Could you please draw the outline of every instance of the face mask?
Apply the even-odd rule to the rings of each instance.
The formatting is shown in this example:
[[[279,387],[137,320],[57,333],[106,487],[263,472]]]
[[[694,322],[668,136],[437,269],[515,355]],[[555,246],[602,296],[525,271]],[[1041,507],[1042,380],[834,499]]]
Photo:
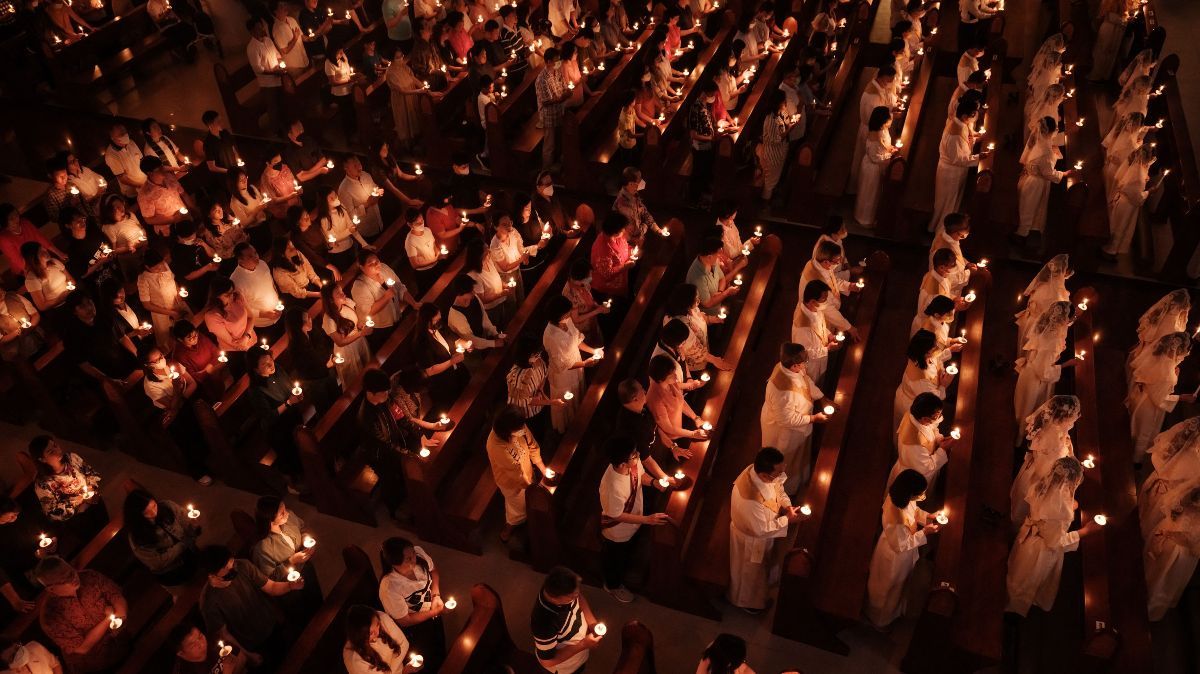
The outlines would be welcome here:
[[[13,668],[18,668],[25,667],[29,662],[30,658],[28,650],[25,645],[19,643],[12,654],[9,665]]]
[[[272,169],[277,171],[281,170],[283,164],[281,160],[280,162],[276,162],[270,165]]]
[[[548,186],[539,187],[539,193],[543,195],[544,197],[549,198],[553,196],[554,190],[553,184]]]
[[[644,179],[640,179],[637,187],[637,191],[642,191],[645,189],[646,185]]]

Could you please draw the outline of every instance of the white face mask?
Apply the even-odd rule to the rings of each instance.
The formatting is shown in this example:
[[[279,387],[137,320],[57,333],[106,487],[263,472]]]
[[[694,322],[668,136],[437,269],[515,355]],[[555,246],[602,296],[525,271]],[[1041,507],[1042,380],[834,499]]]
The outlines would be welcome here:
[[[637,191],[642,191],[645,189],[646,185],[644,179],[640,179],[637,187]]]

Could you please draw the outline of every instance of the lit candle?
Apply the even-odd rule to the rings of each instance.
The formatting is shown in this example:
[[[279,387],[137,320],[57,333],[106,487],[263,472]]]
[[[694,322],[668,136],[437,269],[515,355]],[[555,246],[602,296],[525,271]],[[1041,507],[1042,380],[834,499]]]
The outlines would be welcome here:
[[[1074,168],[1077,170],[1082,170],[1083,166],[1083,161],[1081,160],[1077,160],[1074,164]]]
[[[1081,463],[1084,468],[1090,469],[1095,467],[1095,459],[1093,455],[1089,454]]]
[[[612,298],[607,298],[603,303],[603,305],[607,308],[611,308],[613,303],[613,302]]]
[[[1076,352],[1075,356],[1076,358],[1077,359],[1081,361],[1085,360],[1086,352],[1086,350],[1079,350],[1081,351]]]
[[[229,359],[225,351],[220,351],[217,360],[221,363],[227,363]]]
[[[275,310],[280,312],[284,311],[285,307],[284,303],[282,301],[278,301],[275,306]]]
[[[315,538],[309,534],[305,534],[303,537],[302,543],[305,548],[311,548],[315,546],[316,542]]]
[[[981,258],[977,264],[978,267],[983,268],[987,268],[988,264],[988,260],[985,258]]]
[[[120,629],[123,624],[123,619],[119,617],[115,614],[110,614],[109,621],[109,628],[114,631]]]
[[[373,320],[372,316],[368,315],[366,318],[364,323],[365,327],[372,328],[375,326],[375,322]]]
[[[699,379],[703,382],[708,382],[711,380],[711,376],[707,371],[700,374]]]
[[[390,277],[386,279],[385,283],[388,287],[392,287],[396,284],[396,280]]]
[[[702,421],[701,425],[701,429],[706,432],[711,431],[713,427],[711,423],[707,421]]]
[[[658,479],[658,484],[661,488],[665,489],[670,486],[670,482],[668,478],[665,477]]]
[[[303,394],[303,390],[298,381],[296,381],[291,391],[292,395],[299,396]]]
[[[865,278],[861,278],[857,280],[856,285],[857,288],[861,289],[865,288]]]
[[[680,468],[674,472],[674,476],[675,480],[680,481],[686,479],[686,475],[684,471]]]
[[[1088,308],[1088,304],[1089,300],[1085,297],[1077,304],[1077,308],[1081,311],[1086,311]]]
[[[239,157],[236,159],[236,163],[238,167],[244,167],[245,163],[243,159]]]
[[[761,225],[759,225],[755,227],[755,228],[753,236],[756,237],[761,237],[763,233],[763,230]]]
[[[553,480],[556,476],[556,472],[552,469],[547,467],[544,472],[544,476],[546,479]]]
[[[421,447],[418,453],[421,458],[428,458],[431,454],[431,450],[427,447]]]
[[[462,210],[461,212],[460,210],[460,218],[461,222],[465,224],[469,221],[468,214],[466,210]]]
[[[597,66],[597,70],[600,71],[605,71],[606,69],[606,65],[604,61],[601,61]]]
[[[517,282],[515,278],[511,278],[506,284],[507,289],[508,288],[514,288],[517,286]]]
[[[990,151],[994,151],[995,149],[995,143],[993,142],[989,142],[986,148]]]
[[[812,515],[812,509],[810,505],[806,503],[800,506],[799,510],[801,514],[807,517]]]
[[[444,607],[448,610],[454,610],[457,606],[457,601],[452,597],[448,597],[444,603]]]
[[[22,316],[19,320],[19,324],[21,329],[28,329],[32,327],[32,322],[26,317]]]
[[[1106,516],[1102,514],[1096,514],[1093,519],[1098,526],[1106,526],[1108,520]]]
[[[330,233],[327,238],[328,243],[332,244],[336,243],[337,239],[333,233]]]
[[[961,439],[961,430],[959,427],[955,427],[951,430],[950,435],[952,439],[957,440]]]
[[[844,342],[846,338],[844,332],[838,332],[835,336],[835,341],[840,342]]]
[[[170,378],[174,380],[175,379],[179,379],[181,375],[178,371],[175,365],[171,365],[169,369],[170,369]]]
[[[418,176],[422,175],[423,171],[420,165],[421,164],[415,164],[414,169],[414,174]]]
[[[74,282],[70,280],[68,280],[66,284],[66,289],[69,291],[73,291],[77,288]]]
[[[606,626],[603,622],[599,622],[594,625],[592,629],[593,633],[598,637],[602,637],[606,634],[607,630]]]
[[[635,245],[630,253],[630,259],[635,262],[639,259],[640,251],[639,247]]]
[[[970,289],[964,298],[967,303],[973,303],[977,298],[976,292]]]
[[[269,350],[269,348],[268,339],[264,337],[261,341],[260,346],[263,350]]]
[[[935,521],[940,525],[944,525],[948,524],[949,519],[944,510],[936,512],[938,513],[935,516]]]
[[[1075,123],[1077,127],[1083,127],[1085,124],[1085,119],[1084,117],[1080,117]]]
[[[301,575],[294,567],[289,567],[288,572],[286,577],[288,582],[294,582],[300,579]]]
[[[742,250],[741,252],[743,256],[749,256],[751,252],[751,249],[747,246],[743,246]]]
[[[341,352],[335,352],[333,359],[335,364],[343,364],[345,361],[345,359]]]
[[[945,369],[946,373],[953,376],[958,374],[959,370],[956,364],[950,363]]]
[[[718,314],[718,318],[722,320],[726,319],[728,315],[726,309],[722,306],[719,310]]]
[[[604,355],[602,348],[598,348],[591,354],[591,360],[595,360],[597,361],[602,359]]]
[[[450,421],[449,417],[444,413],[439,416],[439,423],[444,426],[449,425]]]
[[[570,401],[575,397],[573,392],[569,391],[563,392],[562,399],[565,401]]]
[[[235,217],[230,221],[231,226],[236,227],[240,225],[240,219]]]
[[[39,533],[38,540],[38,547],[42,549],[48,548],[54,544],[54,537],[48,535],[44,533]]]
[[[232,652],[232,646],[227,645],[223,640],[218,640],[218,652],[219,658],[223,658],[229,656]]]
[[[72,185],[69,190],[71,195],[77,196],[81,193],[80,192],[77,186]]]
[[[179,287],[178,291],[179,297],[183,298],[187,298],[189,293],[185,287]]]
[[[900,150],[898,149],[902,149],[904,144],[902,140],[897,140],[894,145],[895,149]]]
[[[352,219],[352,224],[356,226],[360,224],[360,219],[358,215],[353,215],[351,219]]]
[[[440,247],[439,251],[441,256],[445,256],[449,254],[449,251],[447,245],[443,244]]]
[[[575,86],[574,82],[570,81],[567,84],[568,91],[569,90],[574,90]]]

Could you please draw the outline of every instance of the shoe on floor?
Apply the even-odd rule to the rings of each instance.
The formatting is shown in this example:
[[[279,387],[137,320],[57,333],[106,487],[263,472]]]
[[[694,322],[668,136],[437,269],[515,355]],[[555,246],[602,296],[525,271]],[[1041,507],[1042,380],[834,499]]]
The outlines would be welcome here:
[[[603,588],[616,600],[621,603],[631,603],[637,598],[623,586],[618,587],[614,589],[606,586]]]
[[[213,482],[213,478],[209,475],[205,474],[197,480],[198,484],[205,487],[210,486]]]

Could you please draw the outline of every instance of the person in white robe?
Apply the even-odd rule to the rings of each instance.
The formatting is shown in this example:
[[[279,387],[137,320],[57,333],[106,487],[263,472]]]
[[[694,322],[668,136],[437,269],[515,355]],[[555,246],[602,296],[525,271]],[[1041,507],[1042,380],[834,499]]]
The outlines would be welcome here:
[[[866,227],[874,227],[884,174],[891,161],[900,151],[893,146],[889,128],[892,118],[891,109],[879,105],[870,114],[864,151],[858,176],[858,185],[854,213],[855,221]]]
[[[1023,349],[1030,331],[1045,310],[1053,303],[1070,299],[1070,294],[1066,287],[1066,280],[1073,275],[1067,254],[1059,254],[1047,262],[1022,293],[1021,297],[1026,303],[1025,308],[1015,315],[1018,330],[1017,349]]]
[[[814,244],[811,259],[815,261],[823,243],[831,243],[837,247],[839,263],[834,269],[837,278],[844,281],[848,281],[852,275],[860,274],[866,266],[866,259],[861,260],[858,264],[850,264],[844,249],[844,242],[849,233],[845,226],[843,218],[838,215],[830,215],[821,229],[821,233]],[[803,291],[803,284],[799,290]]]
[[[828,364],[829,353],[839,347],[847,339],[844,332],[836,333],[830,329],[824,313],[824,307],[828,302],[831,292],[827,285],[820,281],[811,281],[804,287],[801,301],[797,305],[793,315],[790,341],[803,345],[806,355],[805,370],[809,378],[819,385],[824,379]]]
[[[271,36],[287,68],[291,70],[297,70],[307,68],[309,64],[308,54],[304,46],[301,29],[296,19],[289,15],[289,2],[280,2],[276,6]]]
[[[1099,527],[1089,519],[1079,531],[1069,531],[1078,505],[1074,497],[1075,491],[1083,479],[1083,467],[1075,457],[1063,457],[1056,461],[1048,474],[1032,486],[1025,497],[1030,510],[1018,533],[1009,557],[1006,582],[1008,599],[1005,611],[1025,616],[1034,604],[1046,612],[1052,609],[1058,590],[1065,553],[1077,549],[1082,536]]]
[[[1146,48],[1137,53],[1118,77],[1118,83],[1123,93],[1139,78],[1148,78],[1152,83],[1154,70],[1157,64],[1152,49]]]
[[[928,228],[931,232],[940,231],[945,215],[959,211],[969,169],[977,165],[980,159],[991,153],[986,150],[977,154],[972,152],[975,136],[971,129],[978,114],[978,105],[972,101],[962,101],[953,118],[946,124],[939,145],[939,159],[936,172],[933,214]]]
[[[925,310],[934,297],[941,296],[950,297],[954,299],[957,311],[965,310],[969,305],[965,299],[953,293],[953,284],[951,277],[956,267],[956,259],[953,251],[947,248],[943,248],[932,252],[931,266],[922,279],[918,294],[916,312],[910,328],[910,334],[915,334],[920,328],[921,324],[924,320]]]
[[[1179,603],[1195,572],[1200,554],[1200,481],[1192,481],[1172,493],[1170,515],[1163,519],[1146,541],[1143,560],[1147,592],[1148,616],[1151,621],[1161,621],[1167,612]]]
[[[1055,51],[1051,51],[1046,54],[1037,70],[1031,70],[1027,78],[1027,101],[1038,101],[1042,100],[1047,89],[1052,86],[1061,83],[1063,77],[1062,62],[1062,54]]]
[[[952,437],[942,435],[938,427],[943,418],[943,400],[934,392],[925,392],[916,396],[898,427],[895,438],[898,457],[889,474],[888,486],[905,470],[914,470],[921,474],[931,489],[935,484],[942,468],[949,460],[949,452],[954,441]]]
[[[1027,93],[1035,89],[1035,82],[1046,79],[1045,70],[1054,71],[1054,63],[1061,63],[1062,57],[1066,50],[1066,37],[1061,33],[1055,33],[1045,39],[1031,61],[1030,69],[1027,75]]]
[[[1134,447],[1133,457],[1135,464],[1140,464],[1153,439],[1160,433],[1166,415],[1175,409],[1178,402],[1195,403],[1196,393],[1175,394],[1174,390],[1178,380],[1178,367],[1190,352],[1192,339],[1186,331],[1164,335],[1151,347],[1143,350],[1133,364],[1132,386],[1125,402],[1131,419],[1131,435]]]
[[[1024,346],[1024,355],[1017,358],[1014,364],[1018,377],[1013,397],[1016,419],[1026,419],[1051,396],[1064,367],[1073,367],[1078,361],[1073,357],[1060,364],[1059,359],[1066,347],[1068,329],[1073,322],[1071,303],[1065,301],[1053,304],[1044,312],[1030,333]]]
[[[829,417],[820,409],[831,403],[805,371],[806,352],[802,345],[788,342],[780,346],[780,358],[766,384],[763,405],[760,412],[761,442],[763,447],[775,447],[785,456],[785,470],[790,477],[784,485],[788,494],[795,493],[802,483],[807,483],[811,468],[810,461],[811,437],[814,423],[823,423]]]
[[[1015,527],[1019,527],[1029,513],[1028,505],[1024,497],[1032,486],[1042,480],[1051,470],[1055,462],[1060,458],[1075,455],[1070,432],[1081,415],[1081,406],[1078,397],[1070,395],[1057,395],[1052,397],[1025,419],[1025,437],[1029,443],[1029,448],[1010,490],[1010,516]]]
[[[919,557],[919,549],[928,542],[928,536],[937,533],[940,527],[918,504],[926,498],[927,483],[918,471],[905,470],[891,482],[882,509],[882,528],[871,558],[867,587],[867,602],[865,612],[869,621],[878,629],[884,629],[904,614],[906,607],[906,586]]]
[[[1148,107],[1152,84],[1150,78],[1145,76],[1140,76],[1131,79],[1125,84],[1122,92],[1113,106],[1110,127],[1105,130],[1105,134],[1132,112],[1139,112],[1145,117],[1148,113]]]
[[[1146,144],[1130,154],[1125,167],[1119,170],[1114,179],[1114,189],[1109,197],[1108,206],[1111,235],[1109,240],[1101,249],[1101,255],[1112,261],[1117,255],[1129,253],[1133,238],[1142,215],[1142,208],[1151,191],[1161,184],[1164,174],[1160,172],[1153,185],[1148,184],[1150,180],[1150,166],[1154,162],[1153,149]]]
[[[935,336],[936,344],[935,356],[945,367],[945,363],[964,347],[967,342],[966,336],[950,337],[950,326],[954,323],[956,316],[956,303],[948,297],[943,295],[937,295],[927,304],[923,313],[923,318],[919,329],[930,332]]]
[[[968,238],[971,232],[970,220],[968,215],[961,213],[950,213],[944,218],[942,231],[935,235],[930,250],[929,260],[931,270],[934,266],[932,261],[938,251],[943,249],[950,250],[954,255],[954,268],[946,276],[950,286],[950,297],[959,297],[969,282],[971,274],[977,268],[976,264],[971,262],[965,258],[961,246],[962,242]]]
[[[981,70],[981,59],[985,52],[985,47],[981,45],[975,45],[967,48],[962,54],[956,66],[956,81],[959,86],[964,86],[971,74]]]
[[[1102,0],[1099,7],[1099,16],[1103,19],[1097,31],[1092,57],[1093,61],[1092,68],[1088,76],[1089,80],[1100,82],[1106,81],[1111,77],[1116,60],[1120,53],[1127,26],[1138,6],[1137,0]]]
[[[564,399],[566,393],[571,393],[571,400],[566,400],[564,405],[551,405],[551,419],[553,428],[559,433],[565,433],[579,407],[584,387],[584,370],[596,366],[603,355],[603,350],[585,345],[583,335],[576,327],[570,317],[572,306],[568,298],[558,295],[551,299],[547,311],[549,319],[543,333],[543,344],[548,356],[548,377],[551,398]],[[590,358],[584,358],[581,352],[591,354]]]
[[[958,85],[952,94],[950,101],[947,107],[946,115],[948,119],[954,116],[959,104],[969,92],[975,92],[970,94],[969,98],[983,99],[986,82],[986,77],[983,71],[977,71],[969,75],[965,83]]]
[[[1126,370],[1126,379],[1132,386],[1132,364],[1142,352],[1167,334],[1178,332],[1187,332],[1190,308],[1190,295],[1186,289],[1176,289],[1161,298],[1140,317],[1137,329],[1138,343],[1131,349],[1127,359]]]
[[[942,368],[942,361],[937,354],[937,344],[935,334],[919,329],[911,338],[906,352],[908,363],[894,397],[893,429],[898,429],[902,421],[909,412],[914,399],[922,393],[934,393],[939,399],[944,398],[946,388],[953,379],[953,375],[945,372]]]
[[[838,270],[843,262],[841,245],[831,243],[818,244],[813,257],[805,266],[802,272],[799,287],[799,294],[803,296],[803,290],[811,281],[823,281],[832,291],[823,311],[830,329],[848,333],[853,340],[858,341],[858,332],[840,312],[842,297],[862,290],[856,284],[838,276]]]
[[[1038,98],[1031,97],[1027,100],[1024,112],[1024,125],[1023,138],[1027,140],[1044,118],[1049,117],[1054,120],[1056,127],[1061,120],[1060,107],[1066,98],[1066,88],[1061,84],[1053,84],[1046,87]]]
[[[1140,526],[1144,539],[1148,540],[1163,518],[1169,515],[1165,496],[1183,484],[1200,478],[1200,417],[1193,417],[1176,424],[1158,435],[1148,450],[1153,469],[1139,489],[1137,502]]]
[[[1060,183],[1063,179],[1074,175],[1076,171],[1058,171],[1055,167],[1062,154],[1054,142],[1058,134],[1056,121],[1050,117],[1044,117],[1036,123],[1034,132],[1030,134],[1020,158],[1023,171],[1018,181],[1018,201],[1019,223],[1015,235],[1023,242],[1031,232],[1044,233],[1052,185]]]
[[[1115,126],[1102,141],[1105,152],[1105,160],[1103,168],[1106,192],[1112,195],[1116,188],[1115,179],[1121,169],[1127,165],[1129,156],[1141,146],[1145,136],[1152,127],[1145,125],[1145,119],[1142,113],[1136,111],[1129,114]]]
[[[851,164],[848,192],[853,193],[857,188],[861,161],[865,152],[869,121],[872,113],[875,109],[882,106],[894,111],[898,103],[894,88],[897,73],[892,66],[884,66],[878,70],[875,77],[866,85],[858,106],[859,122],[854,153]]]
[[[731,604],[752,613],[759,613],[767,607],[768,577],[776,569],[779,544],[785,541],[789,525],[799,520],[801,516],[798,508],[793,507],[784,487],[787,476],[784,470],[785,458],[778,449],[767,447],[759,451],[753,464],[745,469],[734,481],[730,497],[730,584],[726,596]]]

